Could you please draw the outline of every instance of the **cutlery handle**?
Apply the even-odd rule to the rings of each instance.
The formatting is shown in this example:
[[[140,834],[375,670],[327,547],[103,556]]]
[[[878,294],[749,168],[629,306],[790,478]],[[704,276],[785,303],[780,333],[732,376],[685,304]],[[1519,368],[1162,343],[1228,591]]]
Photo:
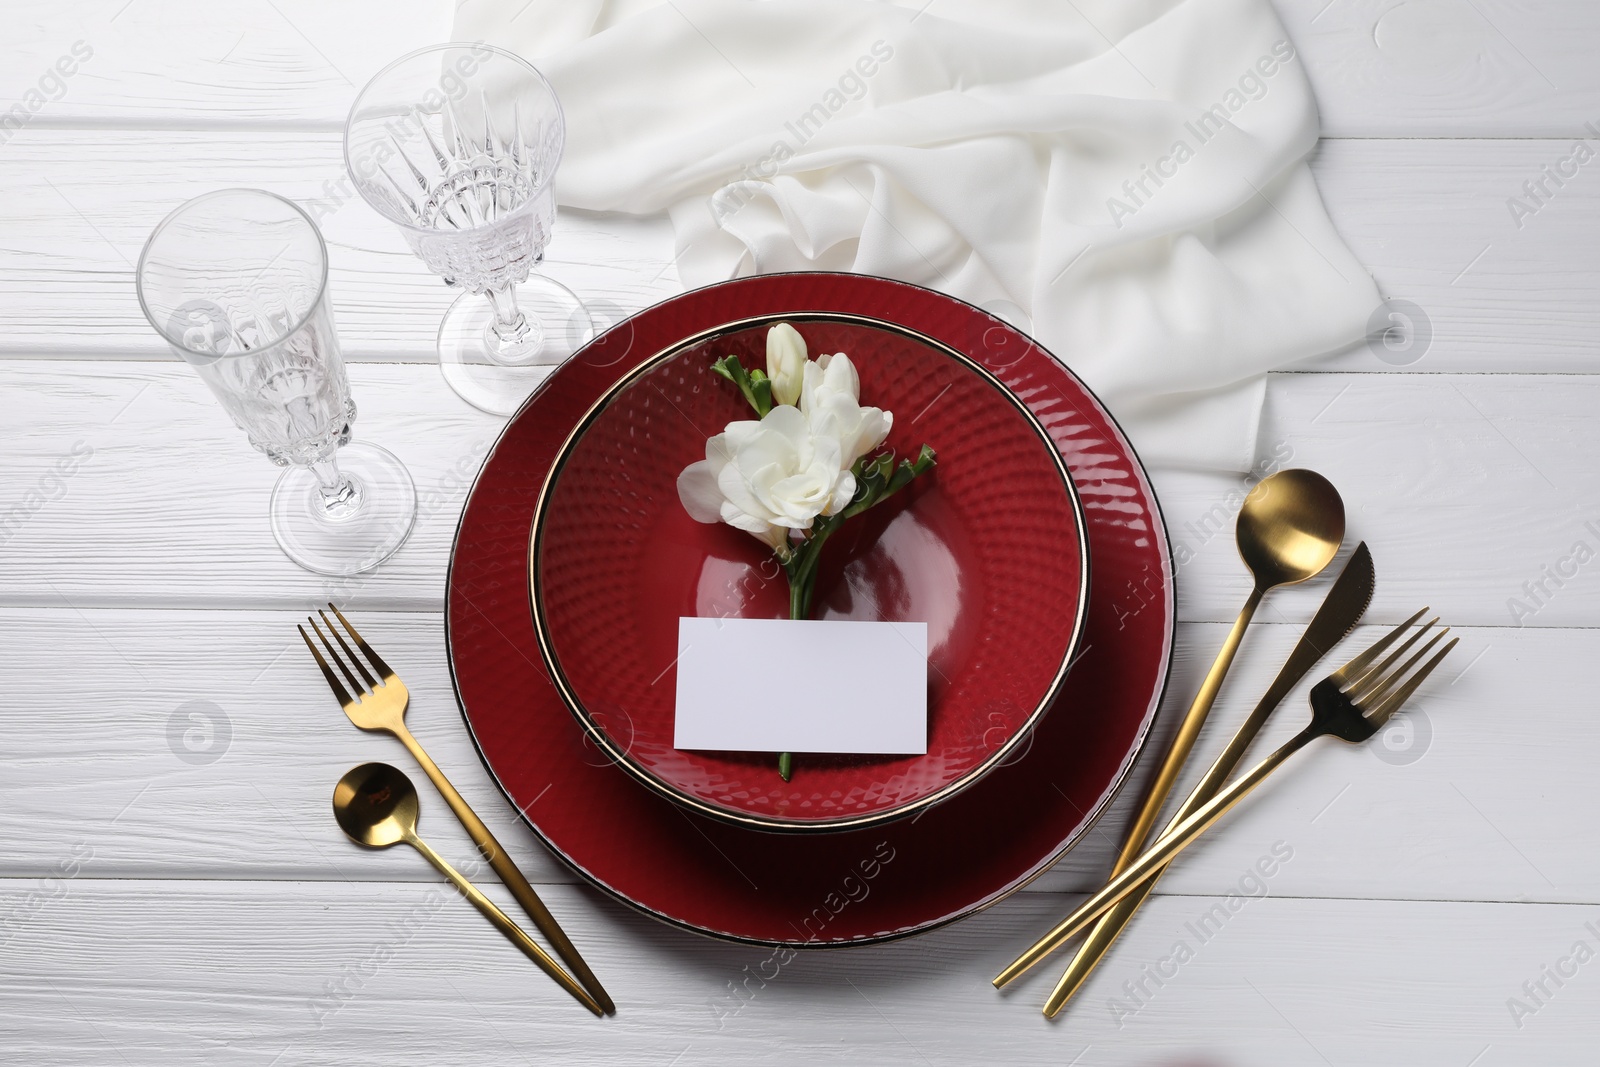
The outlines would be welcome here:
[[[1312,727],[1308,727],[1164,835],[1147,851],[1007,967],[992,983],[998,988],[1011,982],[1120,901],[1132,894],[1149,875],[1163,866],[1233,807],[1291,756],[1319,734]]]
[[[1095,926],[1089,933],[1046,1001],[1043,1012],[1047,1018],[1054,1018],[1077,991],[1100,961],[1110,950],[1113,944],[1151,893],[1165,868],[1158,870],[1102,915]]]
[[[1128,868],[1139,855],[1196,742],[1228,672],[1246,630],[1265,593],[1257,586],[1250,594],[1181,723],[1157,775],[1142,798],[1138,814],[1125,837],[1111,873],[1114,878]],[[1115,939],[1123,925],[1138,906],[1137,901],[1117,913],[1122,923],[1114,923],[1111,915],[1097,927],[1059,983],[1051,1001],[1061,998],[1053,1012],[1047,1007],[1046,1014],[1053,1017]],[[1023,957],[1030,961],[1014,973],[1009,969],[995,985],[1004,985],[1041,960],[1063,942],[1065,938],[1054,941],[1049,949],[1038,951],[1042,942]],[[1065,996],[1060,992],[1071,983]]]
[[[1053,1019],[1082,985],[1153,890],[1168,865],[1163,864],[1136,888],[1104,914],[1084,942],[1046,1001],[1043,1014]],[[1162,837],[1169,835],[1208,801],[1217,795],[1228,775],[1235,768],[1266,717],[1258,708],[1259,722],[1256,715],[1245,725],[1176,812],[1162,832]],[[1270,703],[1264,699],[1261,706],[1269,712],[1279,699],[1274,697]]]
[[[1163,864],[1133,891],[1102,916],[1085,940],[1045,1003],[1044,1014],[1053,1019],[1082,985],[1153,890],[1166,868]],[[1163,829],[1161,836],[1172,833],[1184,820],[1217,795],[1272,712],[1290,687],[1281,673],[1249,717]]]
[[[1185,716],[1156,777],[1147,791],[1136,819],[1126,836],[1113,871],[1114,876],[1127,868],[1140,853],[1172,789],[1181,773],[1230,668],[1243,636],[1264,595],[1264,590],[1257,586],[1252,591],[1223,644]]]
[[[498,929],[552,978],[596,1015],[604,1017],[600,1005],[535,942],[487,897],[421,839],[413,835],[407,840],[448,878],[458,891],[480,911]]]
[[[615,1005],[611,998],[510,856],[409,731],[402,727],[395,733],[418,762],[480,851],[520,905],[607,1014],[615,1014]]]

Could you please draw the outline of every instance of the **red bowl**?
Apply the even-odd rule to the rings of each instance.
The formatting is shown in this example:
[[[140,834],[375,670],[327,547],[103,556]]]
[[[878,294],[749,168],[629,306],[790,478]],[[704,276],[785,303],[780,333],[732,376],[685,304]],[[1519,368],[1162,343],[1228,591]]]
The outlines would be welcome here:
[[[726,821],[774,831],[836,831],[897,819],[952,796],[984,776],[1022,742],[1060,690],[1082,630],[1088,589],[1086,524],[1066,464],[1035,416],[985,368],[953,348],[895,324],[863,316],[795,311],[727,323],[655,354],[621,377],[579,423],[558,455],[535,512],[530,565],[535,620],[546,665],[567,706],[594,741],[644,784],[685,806]],[[675,486],[680,470],[703,456],[707,438],[752,414],[735,386],[710,371],[713,361],[734,352],[747,367],[763,366],[767,329],[780,320],[796,326],[813,354],[844,351],[858,367],[863,402],[895,412],[888,447],[911,456],[926,442],[938,452],[938,465],[900,495],[848,524],[825,545],[813,607],[815,618],[926,622],[929,630],[928,751],[922,756],[797,755],[793,781],[781,781],[774,754],[685,751],[673,747],[678,617],[787,618],[788,587],[765,545],[733,527],[697,523],[684,511]]]

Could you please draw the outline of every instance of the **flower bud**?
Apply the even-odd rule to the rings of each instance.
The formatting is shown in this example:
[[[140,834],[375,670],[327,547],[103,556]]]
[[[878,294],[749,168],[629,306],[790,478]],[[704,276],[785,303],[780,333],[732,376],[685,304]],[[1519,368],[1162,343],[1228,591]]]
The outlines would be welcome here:
[[[767,337],[767,376],[771,380],[773,400],[778,404],[794,405],[800,397],[807,358],[807,350],[804,340],[792,326],[786,323],[780,323],[770,328]]]

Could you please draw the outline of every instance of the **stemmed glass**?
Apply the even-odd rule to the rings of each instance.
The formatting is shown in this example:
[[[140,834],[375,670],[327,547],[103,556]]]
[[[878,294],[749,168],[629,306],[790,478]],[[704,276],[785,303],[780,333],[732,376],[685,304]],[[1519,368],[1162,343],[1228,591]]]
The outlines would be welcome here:
[[[552,87],[536,69],[514,54],[481,43],[433,46],[409,54],[380,71],[356,97],[345,127],[345,161],[353,182],[363,199],[400,229],[414,253],[449,285],[467,290],[445,314],[438,336],[439,359],[447,383],[470,404],[497,415],[516,411],[551,365],[558,364],[593,335],[592,321],[581,301],[566,287],[529,271],[542,256],[556,215],[552,180],[564,147],[564,117]]]
[[[333,321],[328,288],[328,256],[322,236],[306,213],[287,199],[258,189],[226,189],[204,195],[179,206],[156,227],[141,253],[136,272],[137,295],[147,319],[177,355],[193,366],[252,444],[285,470],[269,502],[272,531],[281,548],[296,564],[321,574],[348,575],[371,569],[398,549],[410,533],[416,513],[416,490],[404,466],[389,452],[374,445],[349,443],[355,411]]]

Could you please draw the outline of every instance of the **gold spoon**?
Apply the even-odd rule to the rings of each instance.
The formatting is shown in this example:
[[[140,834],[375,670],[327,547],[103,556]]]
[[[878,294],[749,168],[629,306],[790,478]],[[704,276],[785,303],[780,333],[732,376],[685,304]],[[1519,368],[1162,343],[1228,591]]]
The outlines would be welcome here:
[[[490,900],[417,835],[418,795],[406,774],[384,763],[367,763],[352,769],[339,780],[333,795],[333,813],[343,831],[359,844],[382,849],[404,841],[419,851],[436,868],[511,941],[597,1017],[605,1014],[595,999]]]
[[[1247,494],[1236,523],[1236,540],[1240,556],[1254,576],[1254,587],[1189,709],[1127,835],[1112,872],[1113,879],[1138,858],[1164,804],[1189,755],[1226,676],[1245,631],[1268,590],[1305,581],[1322,571],[1337,554],[1345,533],[1344,505],[1335,487],[1322,476],[1306,469],[1289,469],[1264,478]],[[1133,904],[1125,914],[1117,908],[1105,915],[1091,932],[1056,990],[1062,1001],[1087,976],[1131,916]],[[997,988],[1005,986],[1043,959],[1068,939],[1059,925],[1009,966],[992,982]]]

